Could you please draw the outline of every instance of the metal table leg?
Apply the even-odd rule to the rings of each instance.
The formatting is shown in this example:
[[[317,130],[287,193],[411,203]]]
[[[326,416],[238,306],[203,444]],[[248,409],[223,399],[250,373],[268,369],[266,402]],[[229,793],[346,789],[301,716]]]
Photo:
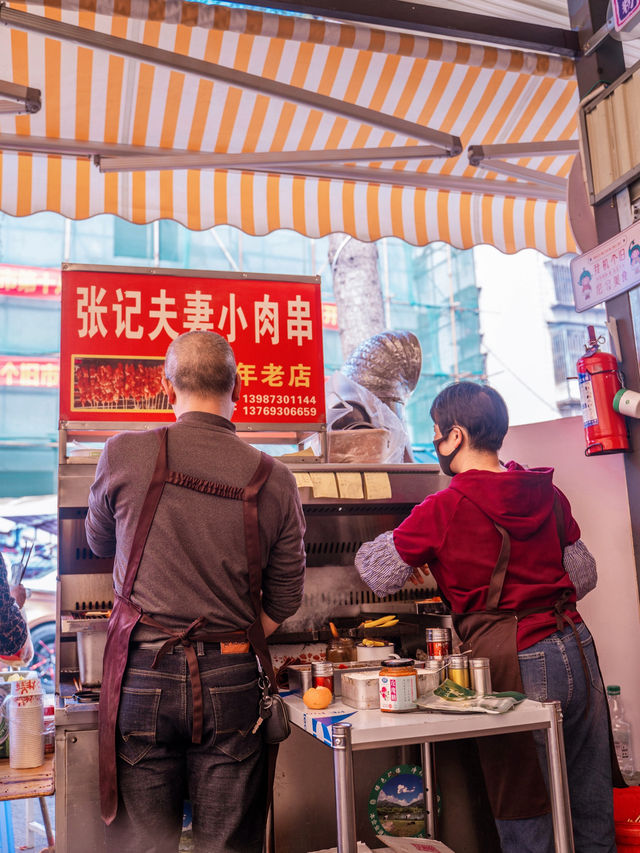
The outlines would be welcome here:
[[[423,771],[423,786],[425,813],[425,826],[427,837],[436,839],[436,817],[437,799],[435,795],[435,777],[432,754],[432,748],[430,742],[421,742],[421,759]]]
[[[337,847],[338,853],[357,853],[356,828],[355,797],[351,740],[351,725],[346,723],[332,725],[332,740],[337,826]]]
[[[561,703],[557,702],[544,702],[551,714],[551,726],[546,730],[546,739],[550,794],[556,853],[574,853],[574,848],[568,784],[563,736]]]

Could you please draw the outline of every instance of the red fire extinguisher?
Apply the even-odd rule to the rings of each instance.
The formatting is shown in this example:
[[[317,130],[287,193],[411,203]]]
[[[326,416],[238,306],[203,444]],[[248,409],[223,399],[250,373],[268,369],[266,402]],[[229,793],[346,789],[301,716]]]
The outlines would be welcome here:
[[[598,340],[593,326],[588,326],[589,342],[584,355],[577,362],[577,368],[582,412],[586,443],[585,456],[628,451],[630,448],[625,418],[614,410],[613,403],[614,397],[623,388],[616,359],[612,354],[600,351]]]

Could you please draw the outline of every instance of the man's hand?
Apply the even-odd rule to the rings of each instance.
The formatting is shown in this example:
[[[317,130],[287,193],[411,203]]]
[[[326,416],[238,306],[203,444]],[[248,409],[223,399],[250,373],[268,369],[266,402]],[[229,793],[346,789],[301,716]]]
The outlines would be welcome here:
[[[26,600],[26,592],[25,587],[21,584],[14,586],[10,586],[10,593],[17,603],[19,608],[23,607]]]
[[[410,582],[415,585],[419,585],[424,582],[430,573],[427,564],[424,564],[423,566],[415,568],[409,578]]]

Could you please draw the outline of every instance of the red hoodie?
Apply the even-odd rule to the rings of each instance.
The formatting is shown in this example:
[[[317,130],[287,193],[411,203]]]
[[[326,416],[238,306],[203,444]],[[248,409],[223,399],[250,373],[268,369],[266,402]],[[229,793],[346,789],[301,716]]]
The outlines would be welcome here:
[[[489,580],[500,550],[501,537],[493,522],[506,529],[511,539],[511,552],[500,607],[519,611],[548,605],[550,609],[565,589],[570,588],[572,607],[566,612],[578,623],[580,618],[575,610],[575,590],[562,565],[562,554],[553,510],[554,494],[558,494],[563,511],[565,530],[565,545],[580,539],[580,529],[572,516],[569,501],[552,483],[553,468],[526,469],[514,462],[509,462],[505,472],[470,470],[454,476],[448,488],[426,498],[394,532],[394,544],[402,560],[413,567],[427,564],[454,613],[485,609]],[[525,649],[557,630],[556,619],[550,612],[532,615],[518,622],[518,650]]]

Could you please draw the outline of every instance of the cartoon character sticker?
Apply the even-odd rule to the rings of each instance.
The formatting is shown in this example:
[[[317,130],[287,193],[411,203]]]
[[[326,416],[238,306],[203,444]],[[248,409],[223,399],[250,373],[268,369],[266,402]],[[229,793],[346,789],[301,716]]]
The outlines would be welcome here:
[[[628,253],[630,261],[632,267],[637,267],[640,263],[640,246],[633,240],[629,246]]]
[[[582,290],[582,294],[584,299],[588,301],[591,297],[592,293],[592,283],[591,285],[592,273],[585,268],[581,274],[579,278],[578,283]]]

